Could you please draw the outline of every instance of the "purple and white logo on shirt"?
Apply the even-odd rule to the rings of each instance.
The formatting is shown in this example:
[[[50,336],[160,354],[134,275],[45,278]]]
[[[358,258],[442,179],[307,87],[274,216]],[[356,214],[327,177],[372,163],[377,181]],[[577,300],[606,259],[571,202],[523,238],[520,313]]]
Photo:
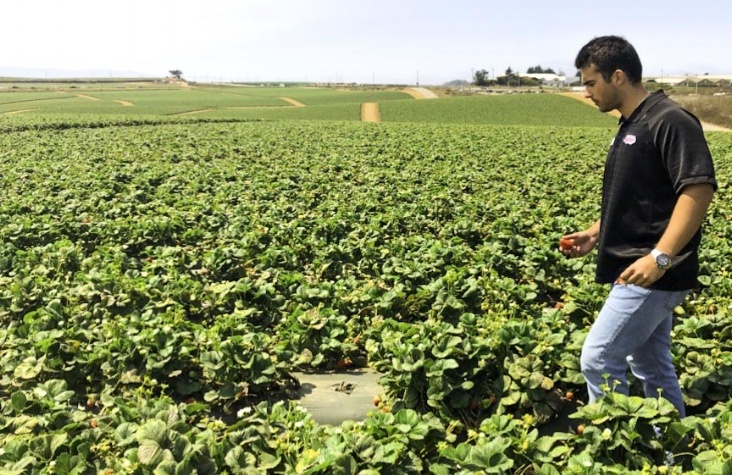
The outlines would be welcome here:
[[[635,135],[633,135],[629,134],[624,137],[623,142],[624,143],[628,145],[632,145],[637,142],[636,141],[637,139]]]

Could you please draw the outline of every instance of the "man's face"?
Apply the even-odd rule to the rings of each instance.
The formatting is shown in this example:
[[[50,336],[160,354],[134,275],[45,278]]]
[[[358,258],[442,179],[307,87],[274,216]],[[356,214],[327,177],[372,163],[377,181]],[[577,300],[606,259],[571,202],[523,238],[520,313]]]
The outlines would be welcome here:
[[[585,97],[591,99],[598,107],[601,112],[608,112],[619,108],[621,104],[619,92],[611,77],[611,82],[606,82],[601,73],[597,70],[593,64],[590,65],[580,70],[582,83],[585,88]]]

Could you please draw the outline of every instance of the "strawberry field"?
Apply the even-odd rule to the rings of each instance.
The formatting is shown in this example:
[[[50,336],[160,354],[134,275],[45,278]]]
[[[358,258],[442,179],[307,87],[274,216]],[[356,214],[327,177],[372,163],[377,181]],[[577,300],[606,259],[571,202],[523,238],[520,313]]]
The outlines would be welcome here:
[[[676,312],[673,350],[690,415],[682,420],[665,399],[643,399],[636,383],[630,397],[615,395],[589,406],[579,368],[579,348],[608,289],[593,282],[594,257],[568,261],[556,250],[559,236],[597,219],[604,154],[614,131],[609,128],[311,122],[100,121],[81,124],[0,124],[0,473],[6,474],[194,474],[475,474],[732,473],[732,354],[731,205],[726,192],[732,160],[732,134],[709,134],[720,186],[707,219],[701,285]],[[334,426],[318,425],[293,397],[298,383],[292,372],[368,367],[382,372],[380,401],[366,420]],[[667,453],[674,453],[676,465],[667,465]]]

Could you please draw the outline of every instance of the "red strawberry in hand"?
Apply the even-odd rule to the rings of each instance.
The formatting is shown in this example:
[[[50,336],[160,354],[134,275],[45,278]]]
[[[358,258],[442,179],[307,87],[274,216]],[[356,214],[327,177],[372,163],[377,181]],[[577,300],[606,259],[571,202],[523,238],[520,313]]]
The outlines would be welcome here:
[[[571,239],[564,238],[560,239],[559,244],[560,250],[567,251],[571,249],[574,244],[574,240],[572,239]]]

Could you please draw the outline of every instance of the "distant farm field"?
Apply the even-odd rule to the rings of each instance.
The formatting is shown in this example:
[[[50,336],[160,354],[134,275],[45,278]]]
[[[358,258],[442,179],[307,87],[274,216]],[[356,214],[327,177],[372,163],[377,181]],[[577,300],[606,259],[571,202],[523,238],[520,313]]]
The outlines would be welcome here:
[[[150,116],[165,116],[190,113],[203,114],[210,112],[212,116],[241,117],[266,117],[271,112],[275,118],[283,118],[281,111],[267,111],[268,108],[294,109],[293,101],[309,107],[346,107],[355,105],[356,110],[361,102],[380,102],[411,98],[407,93],[392,91],[340,91],[327,88],[321,89],[299,88],[269,88],[239,87],[217,88],[197,88],[122,90],[66,90],[55,92],[0,92],[0,115],[17,113],[21,110],[24,115],[44,116],[59,114]],[[320,113],[314,115],[324,118],[328,117],[328,112]],[[301,112],[293,112],[293,118],[303,117]],[[358,120],[357,113],[353,120]]]
[[[386,122],[474,123],[479,124],[512,125],[593,126],[611,127],[617,123],[616,119],[600,113],[595,109],[578,103],[574,103],[561,96],[553,94],[523,94],[514,96],[509,95],[461,97],[432,100],[391,102],[380,104],[381,118]]]
[[[617,121],[572,99],[548,94],[420,100],[398,91],[344,91],[285,88],[196,88],[175,90],[0,93],[0,369],[0,472],[11,474],[354,474],[515,474],[728,473],[732,452],[728,442],[732,427],[732,210],[728,188],[732,178],[732,133],[708,133],[720,187],[705,224],[700,285],[676,311],[673,353],[689,414],[682,419],[664,398],[641,398],[640,382],[631,379],[631,397],[615,395],[589,406],[579,366],[580,346],[608,290],[593,281],[594,257],[569,260],[557,251],[557,238],[597,219],[604,158]],[[318,424],[293,395],[303,388],[293,374],[363,369],[378,370],[383,393],[374,395],[373,411],[337,426]],[[361,102],[379,102],[383,123],[359,123]],[[676,467],[667,466],[667,453],[675,453]],[[332,391],[349,392],[343,383]]]
[[[389,91],[340,90],[328,88],[306,88],[208,87],[202,88],[119,90],[98,90],[47,92],[0,92],[0,116],[10,120],[16,116],[52,118],[59,115],[149,117],[160,117],[192,115],[198,118],[257,120],[360,120],[360,104],[368,102],[378,103],[382,122],[408,122],[545,125],[613,127],[614,120],[594,109],[555,94],[525,94],[513,96],[485,96],[450,98],[435,100],[417,100],[403,91]]]

